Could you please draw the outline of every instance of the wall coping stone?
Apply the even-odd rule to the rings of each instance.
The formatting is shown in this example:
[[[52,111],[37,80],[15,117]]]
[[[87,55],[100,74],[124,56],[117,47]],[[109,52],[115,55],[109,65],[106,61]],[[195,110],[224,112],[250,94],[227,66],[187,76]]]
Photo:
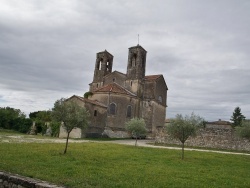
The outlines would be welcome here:
[[[48,182],[37,179],[35,179],[18,175],[19,174],[12,174],[7,172],[1,171],[0,172],[0,187],[7,187],[11,188],[14,187],[31,188],[65,188],[67,187],[59,186],[54,184],[48,183]]]

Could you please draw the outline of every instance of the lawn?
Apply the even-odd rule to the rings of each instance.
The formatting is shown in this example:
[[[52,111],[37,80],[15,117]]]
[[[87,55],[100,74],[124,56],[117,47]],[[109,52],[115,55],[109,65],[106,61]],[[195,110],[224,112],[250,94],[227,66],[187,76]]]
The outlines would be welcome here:
[[[185,151],[185,160],[181,160],[181,155],[180,151],[164,149],[147,148],[104,143],[97,143],[92,142],[88,143],[69,143],[68,154],[62,155],[65,144],[51,143],[0,143],[0,170],[2,170],[44,180],[69,187],[79,188],[86,187],[250,187],[250,156],[207,153],[192,151]]]

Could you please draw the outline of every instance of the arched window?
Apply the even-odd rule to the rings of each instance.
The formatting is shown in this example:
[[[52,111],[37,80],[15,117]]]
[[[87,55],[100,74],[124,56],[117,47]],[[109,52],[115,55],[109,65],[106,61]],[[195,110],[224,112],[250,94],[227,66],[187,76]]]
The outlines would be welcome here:
[[[134,55],[131,55],[130,63],[130,67],[135,67],[136,65],[136,58],[137,58],[136,54],[132,54]]]
[[[103,59],[101,59],[98,66],[99,66],[98,69],[99,70],[101,70],[102,64]]]
[[[136,65],[136,56],[135,54],[132,58],[132,67],[135,67]]]
[[[109,106],[109,114],[114,115],[116,114],[116,104],[115,103],[111,103]]]
[[[106,65],[106,71],[109,71],[109,62],[107,62]]]
[[[97,110],[94,110],[94,116],[97,116]]]
[[[159,102],[162,103],[162,96],[159,96],[158,99]]]
[[[131,117],[132,113],[132,108],[129,104],[129,106],[127,106],[127,113],[126,117],[129,118]]]

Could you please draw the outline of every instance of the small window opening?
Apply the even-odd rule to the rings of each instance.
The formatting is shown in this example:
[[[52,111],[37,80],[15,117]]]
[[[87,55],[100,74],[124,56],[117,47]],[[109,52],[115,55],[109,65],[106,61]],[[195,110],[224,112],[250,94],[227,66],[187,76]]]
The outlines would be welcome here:
[[[159,95],[158,100],[161,104],[162,102],[162,97],[160,96]]]
[[[94,116],[97,116],[97,110],[94,110]]]
[[[133,82],[131,80],[130,84],[132,88],[132,86]]]
[[[115,82],[115,80],[117,79],[113,78],[113,82]]]
[[[106,65],[106,71],[109,71],[109,62],[107,62]]]
[[[101,70],[102,63],[103,59],[101,59],[98,66],[99,66],[98,69]]]
[[[127,108],[127,118],[130,118],[132,114],[132,107],[129,105]]]
[[[109,105],[109,113],[113,115],[117,114],[116,113],[116,104],[112,103]]]
[[[136,56],[133,56],[132,61],[132,67],[135,67],[136,65]]]

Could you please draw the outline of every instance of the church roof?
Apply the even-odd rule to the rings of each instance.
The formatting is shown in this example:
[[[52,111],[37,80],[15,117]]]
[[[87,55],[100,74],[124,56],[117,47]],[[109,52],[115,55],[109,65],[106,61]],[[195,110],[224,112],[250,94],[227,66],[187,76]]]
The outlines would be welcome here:
[[[97,92],[109,92],[113,93],[124,94],[133,96],[137,96],[135,94],[129,91],[123,87],[114,82],[114,83],[109,84],[100,88],[94,91]]]
[[[115,71],[112,72],[104,76],[105,77],[109,77],[111,75],[115,74],[119,74],[125,77],[127,75],[123,73],[115,70]]]
[[[145,76],[144,80],[145,79],[147,81],[153,81],[157,79],[163,75],[160,74],[158,75],[151,75]]]
[[[68,99],[68,100],[74,97],[84,102],[86,102],[99,106],[107,108],[105,107],[108,107],[104,104],[96,100],[92,100],[82,97],[75,95],[73,95],[73,96]]]

